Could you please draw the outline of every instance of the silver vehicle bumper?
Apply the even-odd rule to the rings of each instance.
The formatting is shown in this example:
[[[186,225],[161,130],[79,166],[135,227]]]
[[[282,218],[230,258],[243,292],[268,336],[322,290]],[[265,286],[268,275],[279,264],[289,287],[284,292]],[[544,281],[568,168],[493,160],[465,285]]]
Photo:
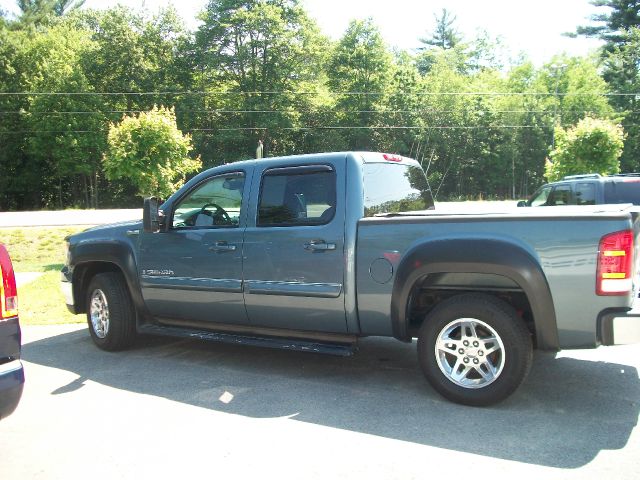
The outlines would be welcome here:
[[[601,344],[606,345],[618,345],[625,344],[640,343],[640,304],[636,301],[632,309],[626,312],[614,311],[605,313],[601,316],[599,324],[599,331]]]
[[[73,284],[70,282],[64,281],[61,281],[61,290],[65,299],[65,301],[68,307],[74,307]]]
[[[15,372],[21,371],[23,368],[22,364],[20,360],[14,360],[5,364],[0,364],[0,376],[11,374]]]

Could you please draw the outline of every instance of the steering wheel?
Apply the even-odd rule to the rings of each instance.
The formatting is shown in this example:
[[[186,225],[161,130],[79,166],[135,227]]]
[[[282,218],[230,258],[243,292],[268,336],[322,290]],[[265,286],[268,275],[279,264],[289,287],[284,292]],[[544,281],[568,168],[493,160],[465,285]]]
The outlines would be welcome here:
[[[223,220],[225,225],[232,225],[233,223],[229,215],[222,207],[215,203],[206,203],[200,210],[199,214],[203,214],[210,215],[214,217],[214,218],[220,216]],[[208,207],[215,207],[215,213],[212,215],[207,210]]]

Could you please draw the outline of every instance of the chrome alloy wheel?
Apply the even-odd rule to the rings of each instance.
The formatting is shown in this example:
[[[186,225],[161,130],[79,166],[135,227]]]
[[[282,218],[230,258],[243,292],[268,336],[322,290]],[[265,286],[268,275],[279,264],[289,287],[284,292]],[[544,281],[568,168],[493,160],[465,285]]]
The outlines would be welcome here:
[[[460,318],[449,323],[439,332],[435,346],[435,353],[438,366],[447,379],[455,384],[465,388],[474,389],[482,388],[494,382],[502,372],[505,362],[505,351],[503,343],[496,331],[489,325],[481,320],[470,318]]]
[[[97,289],[92,292],[90,303],[90,317],[94,333],[98,338],[103,339],[107,336],[109,329],[109,309],[106,297],[103,291],[99,289]]]

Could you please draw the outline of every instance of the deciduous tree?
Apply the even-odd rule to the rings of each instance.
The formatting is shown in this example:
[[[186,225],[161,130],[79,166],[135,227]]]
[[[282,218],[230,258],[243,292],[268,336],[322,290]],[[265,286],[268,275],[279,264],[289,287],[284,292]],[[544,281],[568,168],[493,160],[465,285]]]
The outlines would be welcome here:
[[[319,88],[318,80],[322,74],[323,56],[328,40],[320,35],[318,27],[308,16],[297,0],[210,0],[200,16],[203,23],[196,33],[198,84],[200,89],[210,91],[203,105],[208,114],[200,120],[209,125],[216,137],[211,144],[214,163],[224,161],[219,152],[224,148],[226,159],[252,158],[259,138],[264,141],[266,155],[292,153],[296,146],[289,129],[298,127],[301,112],[313,106],[313,92]]]
[[[152,195],[162,197],[167,197],[183,184],[187,175],[201,168],[202,164],[199,158],[193,159],[188,156],[192,148],[190,135],[184,135],[177,129],[174,109],[155,107],[150,111],[131,116],[125,116],[121,122],[110,126],[108,137],[108,148],[103,161],[106,174],[110,180],[126,178],[134,184],[141,196]]]
[[[622,153],[624,144],[624,132],[621,126],[617,125],[610,121],[591,117],[586,117],[578,122],[575,126],[564,129],[560,127],[556,127],[556,148],[550,153],[551,160],[546,163],[546,176],[549,181],[556,181],[567,175],[575,174],[596,173],[604,175],[618,173],[620,169],[619,159]]]
[[[339,125],[350,128],[344,134],[350,149],[374,149],[376,142],[376,131],[370,128],[381,124],[380,112],[383,108],[393,74],[392,58],[384,43],[381,34],[370,18],[366,20],[353,20],[344,35],[336,45],[329,62],[327,74],[329,88],[335,94],[336,116]]]

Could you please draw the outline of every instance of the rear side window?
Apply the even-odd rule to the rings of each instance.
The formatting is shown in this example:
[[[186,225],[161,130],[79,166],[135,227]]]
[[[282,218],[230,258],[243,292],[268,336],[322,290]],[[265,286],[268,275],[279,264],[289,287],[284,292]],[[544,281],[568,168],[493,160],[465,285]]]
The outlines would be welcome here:
[[[578,183],[576,186],[576,205],[596,205],[596,187],[594,183]]]
[[[403,164],[383,163],[366,163],[363,168],[365,218],[380,214],[426,210],[434,208],[433,197],[423,170],[416,166]]]
[[[634,179],[627,179],[620,181],[609,181],[605,183],[605,188],[604,192],[605,198],[605,203],[615,204],[630,203],[636,205],[640,205],[640,179]]]
[[[266,171],[263,177],[258,207],[257,227],[272,226],[286,226],[321,225],[329,223],[335,215],[336,197],[336,172],[329,166],[321,165],[273,169]]]

